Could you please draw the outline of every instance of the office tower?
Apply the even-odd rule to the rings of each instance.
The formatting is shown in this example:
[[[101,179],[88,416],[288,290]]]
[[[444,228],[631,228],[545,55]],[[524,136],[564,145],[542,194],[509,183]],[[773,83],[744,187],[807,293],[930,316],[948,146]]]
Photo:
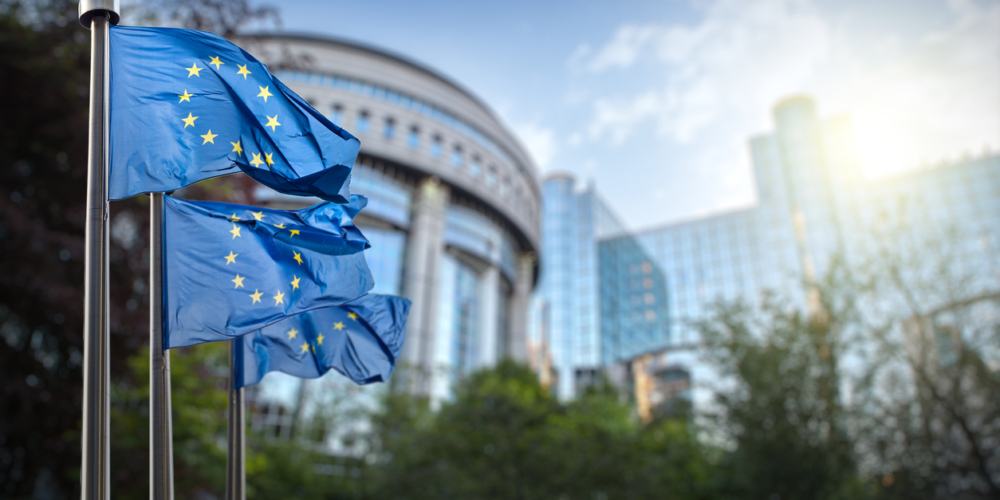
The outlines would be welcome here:
[[[543,250],[546,261],[574,261],[581,250],[560,241],[576,241],[569,235],[594,233],[599,256],[598,282],[588,284],[601,290],[599,317],[586,319],[587,324],[600,324],[601,346],[600,365],[635,392],[637,402],[665,398],[664,394],[690,394],[676,387],[697,387],[699,382],[718,378],[699,358],[697,322],[707,319],[716,301],[738,301],[755,308],[772,298],[809,314],[817,311],[819,296],[814,284],[829,272],[834,256],[841,256],[850,267],[862,266],[867,242],[891,229],[898,241],[936,241],[953,256],[955,269],[970,277],[965,283],[985,296],[996,293],[1000,263],[1000,156],[991,153],[875,180],[863,176],[853,148],[850,123],[846,118],[820,120],[812,99],[796,96],[779,102],[774,109],[775,130],[749,140],[758,202],[753,206],[634,232],[592,233],[590,220],[556,214],[563,204],[550,203],[550,196],[566,196],[567,188],[549,190],[549,179],[543,197]],[[536,296],[561,297],[563,310],[576,311],[574,317],[584,317],[585,306],[575,302],[580,280],[592,275],[563,264],[569,277],[539,286]],[[586,330],[559,316],[561,327],[586,335]],[[695,391],[695,404],[707,404],[709,393]],[[591,359],[574,369],[592,369]],[[560,394],[572,396],[572,384],[566,387]],[[564,366],[559,372],[574,373]],[[565,236],[548,235],[554,230]],[[558,360],[564,363],[584,358]]]
[[[623,232],[625,228],[591,186],[578,191],[574,177],[566,173],[550,174],[543,183],[542,236],[542,253],[544,260],[537,290],[532,302],[532,335],[529,343],[532,361],[541,372],[543,383],[551,385],[560,398],[570,398],[585,385],[591,383],[601,368],[601,307],[598,270],[599,266],[598,239]]]

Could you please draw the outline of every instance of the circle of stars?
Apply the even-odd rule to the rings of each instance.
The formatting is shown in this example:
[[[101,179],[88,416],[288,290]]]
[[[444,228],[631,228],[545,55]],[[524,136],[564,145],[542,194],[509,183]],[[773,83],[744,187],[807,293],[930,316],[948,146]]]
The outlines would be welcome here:
[[[183,67],[187,74],[185,79],[202,78],[200,72],[214,67],[214,72],[221,75],[223,71],[234,71],[220,69],[227,63],[218,56],[210,56],[208,61],[193,61],[190,67]],[[265,163],[269,169],[276,163],[273,153],[262,151],[258,153],[247,152],[253,159],[248,162],[256,168],[261,168]],[[262,128],[270,128],[274,134],[281,125],[278,114],[271,116],[265,113],[261,123]],[[196,130],[200,127],[195,123],[201,116],[194,116],[192,112],[188,112],[186,117],[181,118],[183,125],[182,130],[189,128]],[[236,137],[237,141],[226,141],[233,147],[228,153],[236,153],[238,161],[243,159],[244,148],[240,137]],[[270,90],[270,85],[261,86],[254,84],[260,91],[254,97],[261,98],[265,104],[269,103],[268,98],[276,96]],[[185,87],[183,94],[177,94],[178,99],[177,104],[192,103],[192,98],[199,99],[197,92],[192,93]],[[238,69],[234,72],[246,81],[254,73],[248,69],[250,62],[246,64],[235,64]],[[215,145],[214,139],[219,136],[208,129],[206,134],[198,134],[202,139],[201,146]],[[262,122],[266,117],[266,123]]]

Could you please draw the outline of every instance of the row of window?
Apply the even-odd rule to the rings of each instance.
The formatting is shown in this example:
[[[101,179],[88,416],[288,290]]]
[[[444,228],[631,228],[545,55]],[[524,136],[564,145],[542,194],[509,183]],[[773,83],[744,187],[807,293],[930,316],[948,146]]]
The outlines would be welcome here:
[[[502,181],[495,165],[484,168],[481,157],[476,154],[466,155],[461,145],[455,144],[450,147],[449,159],[453,168],[462,169],[467,166],[469,175],[476,179],[483,179],[486,187],[492,190],[496,189],[501,198],[510,201],[512,193],[514,206],[525,207],[523,193],[519,185],[512,189],[511,179],[507,176],[503,176]],[[371,117],[368,111],[362,109],[357,115],[354,125],[354,131],[361,135],[368,134],[371,130]],[[396,119],[387,116],[382,123],[382,133],[384,140],[395,140],[399,134]],[[407,129],[406,140],[407,147],[415,150],[421,148],[422,136],[419,126],[412,125]],[[429,152],[432,157],[439,158],[443,156],[445,148],[444,140],[440,134],[434,134],[431,138],[429,146]],[[344,111],[341,105],[335,104],[330,115],[330,120],[339,125],[344,122]],[[534,216],[531,208],[527,207],[530,216]]]
[[[516,161],[499,145],[472,125],[444,110],[419,98],[381,86],[338,75],[316,73],[307,71],[287,70],[276,73],[284,81],[299,81],[314,85],[331,87],[349,91],[369,97],[382,100],[411,110],[416,113],[426,116],[466,135],[510,164],[515,166],[526,176],[530,178],[530,174],[525,167]]]

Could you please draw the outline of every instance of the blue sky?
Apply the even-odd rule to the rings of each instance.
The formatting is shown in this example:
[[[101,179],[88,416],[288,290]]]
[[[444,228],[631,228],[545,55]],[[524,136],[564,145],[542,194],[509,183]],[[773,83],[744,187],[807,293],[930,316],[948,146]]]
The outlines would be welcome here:
[[[636,229],[752,204],[756,200],[747,143],[752,135],[771,130],[770,110],[776,101],[795,92],[814,95],[823,116],[849,114],[853,119],[863,162],[875,176],[963,155],[1000,150],[1000,0],[905,1],[723,0],[579,2],[323,1],[280,2],[285,30],[336,35],[380,46],[416,59],[452,77],[486,101],[530,149],[542,171],[573,171],[584,183],[591,180],[629,226]]]

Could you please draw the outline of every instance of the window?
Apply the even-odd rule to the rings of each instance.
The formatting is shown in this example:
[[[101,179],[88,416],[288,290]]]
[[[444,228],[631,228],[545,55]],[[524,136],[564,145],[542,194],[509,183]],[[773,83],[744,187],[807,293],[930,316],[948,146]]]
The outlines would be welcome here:
[[[459,146],[455,146],[452,153],[451,164],[456,168],[461,168],[463,161],[461,148]]]
[[[369,117],[367,111],[361,111],[359,114],[356,125],[356,129],[359,134],[363,134],[367,133],[369,126]]]
[[[395,132],[395,121],[391,118],[387,118],[385,121],[384,131],[384,135],[385,139],[390,140],[394,138]]]
[[[442,140],[440,136],[435,135],[431,144],[430,151],[432,157],[440,157],[442,150]]]
[[[329,117],[334,124],[341,125],[343,117],[342,114],[343,110],[341,105],[335,104],[332,108],[331,113]]]
[[[494,167],[490,167],[487,172],[486,177],[486,183],[488,187],[495,187],[497,184],[497,173]]]
[[[473,156],[470,165],[470,174],[474,177],[478,177],[481,172],[481,164],[480,160],[478,156]]]
[[[510,192],[510,179],[505,177],[500,185],[500,196],[505,199],[509,198]]]
[[[412,149],[417,149],[419,146],[419,129],[415,126],[410,128],[408,136],[407,141],[408,146]]]

